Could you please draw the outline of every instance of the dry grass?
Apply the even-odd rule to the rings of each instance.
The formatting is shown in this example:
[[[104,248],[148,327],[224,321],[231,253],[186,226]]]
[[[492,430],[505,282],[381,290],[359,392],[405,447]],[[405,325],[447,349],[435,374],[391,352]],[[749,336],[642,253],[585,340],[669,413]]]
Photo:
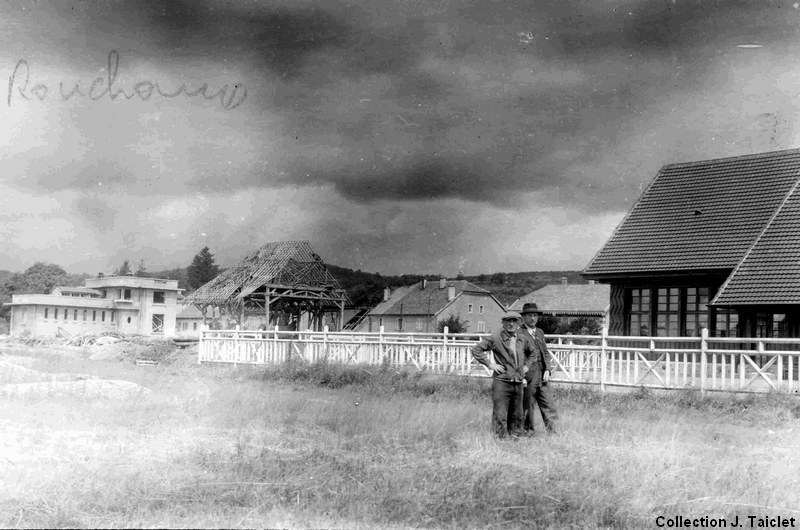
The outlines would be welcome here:
[[[127,398],[90,396],[79,391],[53,396],[23,395],[0,397],[0,502],[0,527],[195,527],[378,528],[655,528],[655,516],[798,515],[800,463],[795,457],[800,403],[792,396],[710,397],[690,393],[658,396],[642,391],[631,395],[601,395],[588,390],[556,389],[563,421],[560,434],[513,441],[498,441],[490,435],[488,380],[430,377],[381,369],[291,366],[267,370],[202,365],[136,366],[131,363],[104,362],[22,351],[18,366],[48,374],[80,373],[103,379],[126,380],[149,389],[150,393]]]

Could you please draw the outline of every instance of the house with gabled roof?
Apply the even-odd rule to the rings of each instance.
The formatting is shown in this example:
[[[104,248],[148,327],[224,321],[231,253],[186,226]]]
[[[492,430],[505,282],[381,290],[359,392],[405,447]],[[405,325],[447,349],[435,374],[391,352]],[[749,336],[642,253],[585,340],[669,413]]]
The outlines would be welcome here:
[[[616,335],[694,336],[705,326],[712,337],[740,336],[751,337],[800,337],[800,150],[794,149],[734,157],[666,165],[658,173],[604,245],[582,272],[584,276],[610,285],[609,334]]]
[[[509,310],[521,311],[525,303],[536,303],[539,310],[545,315],[551,315],[563,320],[572,320],[583,317],[595,318],[604,324],[609,309],[610,289],[609,285],[594,283],[593,279],[588,284],[568,284],[565,277],[561,284],[551,284],[531,292],[521,297],[509,306]]]
[[[383,301],[370,311],[362,323],[358,326],[357,331],[378,332],[382,325],[387,332],[405,332],[436,333],[438,321],[447,319],[451,316],[458,316],[462,322],[467,321],[466,332],[475,333],[490,332],[500,328],[500,320],[505,310],[504,305],[488,291],[465,280],[453,280],[441,279],[437,281],[423,280],[413,285],[401,287],[394,290],[385,289]]]

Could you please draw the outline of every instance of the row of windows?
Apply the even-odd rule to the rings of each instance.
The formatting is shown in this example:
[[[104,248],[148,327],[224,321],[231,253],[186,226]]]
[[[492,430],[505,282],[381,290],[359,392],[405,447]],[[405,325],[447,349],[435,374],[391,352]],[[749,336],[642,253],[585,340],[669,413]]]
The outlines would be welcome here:
[[[52,315],[53,320],[70,320],[70,316],[72,316],[72,320],[76,321],[79,320],[79,312],[82,312],[82,321],[88,321],[89,310],[82,310],[75,309],[71,310],[66,308],[62,310],[59,308],[53,308]],[[103,311],[91,310],[91,321],[98,321],[98,315],[100,322],[106,322],[106,311],[102,310]],[[44,310],[44,319],[46,320],[50,318],[50,308],[46,307]],[[114,322],[114,312],[109,310],[110,322]],[[28,313],[24,310],[22,314],[24,322]]]
[[[473,313],[473,304],[468,304],[468,313],[471,314]],[[479,305],[479,313],[477,314],[484,314],[484,307],[483,305]]]
[[[191,323],[183,321],[185,322],[181,322],[177,323],[177,326],[180,331],[185,331],[189,330],[189,324]],[[198,325],[197,321],[190,324],[192,324],[192,330],[196,331],[198,326]]]
[[[643,288],[629,289],[628,334],[634,336],[698,336],[703,328],[711,328],[712,336],[725,337],[738,337],[738,313],[724,309],[709,309],[708,304],[711,297],[710,289],[706,287],[664,287],[662,288]],[[713,314],[713,326],[709,326]]]
[[[131,300],[132,296],[132,289],[116,289],[116,300]],[[153,304],[165,304],[166,293],[163,291],[153,291]],[[101,291],[103,293],[102,297],[107,299],[109,290],[105,289]]]

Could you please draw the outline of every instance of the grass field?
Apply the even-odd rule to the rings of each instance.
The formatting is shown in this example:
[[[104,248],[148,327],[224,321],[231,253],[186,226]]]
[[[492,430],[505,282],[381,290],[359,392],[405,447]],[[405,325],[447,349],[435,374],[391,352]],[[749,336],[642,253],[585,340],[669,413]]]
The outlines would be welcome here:
[[[745,519],[749,516],[792,517],[800,527],[800,398],[793,396],[701,396],[691,392],[657,396],[641,390],[632,394],[601,394],[589,389],[555,388],[562,419],[559,435],[497,441],[489,431],[489,380],[434,377],[385,369],[293,366],[263,368],[197,365],[188,359],[168,365],[138,366],[129,361],[90,361],[79,354],[63,355],[40,350],[0,351],[6,369],[0,371],[0,527],[452,528],[657,528],[657,517]],[[125,394],[98,395],[91,386],[2,393],[4,388],[34,374],[85,381],[114,380],[130,382]]]

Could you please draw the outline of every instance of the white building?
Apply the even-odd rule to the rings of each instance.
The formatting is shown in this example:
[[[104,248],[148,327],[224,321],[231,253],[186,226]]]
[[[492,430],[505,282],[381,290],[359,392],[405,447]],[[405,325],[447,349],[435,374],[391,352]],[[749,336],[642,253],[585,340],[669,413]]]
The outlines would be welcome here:
[[[157,335],[172,336],[176,333],[176,303],[179,292],[177,280],[124,276],[101,276],[85,280],[85,287],[55,287],[51,294],[29,294],[13,295],[10,303],[3,304],[11,307],[10,335],[26,333],[36,336],[70,335],[114,331],[125,334]]]

